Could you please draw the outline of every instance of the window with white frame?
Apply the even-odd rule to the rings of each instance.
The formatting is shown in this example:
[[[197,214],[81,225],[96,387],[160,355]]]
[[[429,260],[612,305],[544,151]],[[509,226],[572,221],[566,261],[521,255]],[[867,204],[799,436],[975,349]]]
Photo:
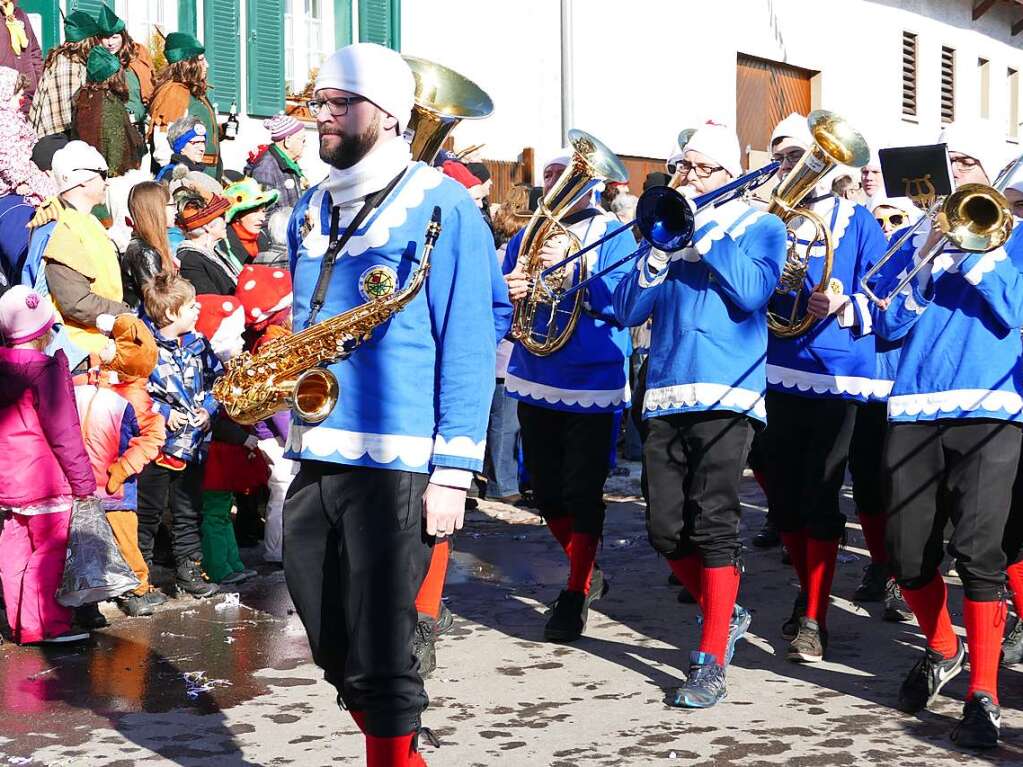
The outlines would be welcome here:
[[[324,59],[333,51],[332,16],[327,7],[331,0],[285,0],[285,76],[287,91],[293,94],[301,93],[310,78],[310,73],[319,67]]]
[[[115,11],[119,17],[125,21],[127,31],[136,42],[148,45],[155,30],[159,29],[163,36],[178,29],[178,0],[115,0]]]

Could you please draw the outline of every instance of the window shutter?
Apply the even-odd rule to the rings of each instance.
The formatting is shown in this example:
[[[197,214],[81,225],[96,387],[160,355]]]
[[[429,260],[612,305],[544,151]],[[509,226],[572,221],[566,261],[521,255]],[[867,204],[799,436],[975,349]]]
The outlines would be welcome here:
[[[210,102],[216,102],[220,111],[227,112],[232,101],[240,102],[240,35],[239,0],[204,0],[204,34],[206,55],[209,65],[208,81],[214,86],[208,96]]]
[[[86,12],[94,16],[98,16],[99,11],[102,6],[106,5],[112,8],[114,7],[114,0],[68,0],[67,5],[69,14],[76,11],[81,10]]]
[[[334,0],[335,36],[335,49],[339,49],[352,43],[353,42],[352,29],[352,0]]]
[[[57,4],[50,0],[21,0],[19,6],[29,15],[38,15],[41,20],[41,34],[39,42],[44,60],[49,49],[59,44],[61,39],[60,34],[61,21]]]
[[[178,0],[178,30],[184,32],[194,35],[197,35],[197,23],[196,0]]]
[[[276,114],[284,109],[284,31],[281,21],[284,16],[284,0],[247,0],[248,41],[247,46],[247,113],[254,116],[268,116]]]
[[[941,50],[941,124],[947,124],[953,122],[955,118],[955,50],[944,45]]]
[[[917,35],[909,32],[903,32],[902,45],[902,113],[904,117],[917,117]]]
[[[400,51],[400,0],[359,0],[359,39],[363,42],[373,42]]]

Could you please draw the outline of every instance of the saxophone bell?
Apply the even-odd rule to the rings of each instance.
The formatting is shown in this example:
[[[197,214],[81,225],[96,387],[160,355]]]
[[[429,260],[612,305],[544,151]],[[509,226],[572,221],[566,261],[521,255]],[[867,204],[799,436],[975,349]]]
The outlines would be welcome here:
[[[315,367],[306,371],[296,378],[292,384],[284,386],[287,391],[285,396],[286,402],[297,416],[308,423],[316,424],[326,419],[335,406],[339,398],[339,385],[335,375],[323,367]]]

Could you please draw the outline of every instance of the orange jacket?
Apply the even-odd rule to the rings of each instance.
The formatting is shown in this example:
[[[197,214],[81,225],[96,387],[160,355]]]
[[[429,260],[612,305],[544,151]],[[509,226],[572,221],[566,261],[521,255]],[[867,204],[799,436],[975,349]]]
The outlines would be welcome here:
[[[140,43],[135,43],[135,54],[132,58],[130,68],[139,79],[141,95],[144,104],[149,105],[155,90],[155,79],[154,66],[148,48]]]
[[[134,408],[139,427],[140,435],[131,440],[128,449],[119,460],[126,474],[139,474],[145,466],[156,458],[166,441],[166,429],[164,417],[156,412],[152,399],[147,390],[147,379],[124,380],[115,373],[102,371],[95,378],[96,385],[109,387],[126,399]]]

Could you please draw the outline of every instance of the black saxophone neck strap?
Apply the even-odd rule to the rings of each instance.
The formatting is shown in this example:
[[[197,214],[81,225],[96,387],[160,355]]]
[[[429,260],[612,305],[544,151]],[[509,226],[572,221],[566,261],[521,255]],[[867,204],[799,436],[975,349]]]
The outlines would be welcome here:
[[[365,203],[340,236],[338,234],[339,228],[340,206],[332,205],[329,238],[329,243],[322,261],[315,289],[310,302],[310,311],[305,327],[312,326],[324,304],[332,273],[337,260],[342,250],[370,214],[395,188],[407,171],[407,167],[399,172],[383,189],[367,197]]]

